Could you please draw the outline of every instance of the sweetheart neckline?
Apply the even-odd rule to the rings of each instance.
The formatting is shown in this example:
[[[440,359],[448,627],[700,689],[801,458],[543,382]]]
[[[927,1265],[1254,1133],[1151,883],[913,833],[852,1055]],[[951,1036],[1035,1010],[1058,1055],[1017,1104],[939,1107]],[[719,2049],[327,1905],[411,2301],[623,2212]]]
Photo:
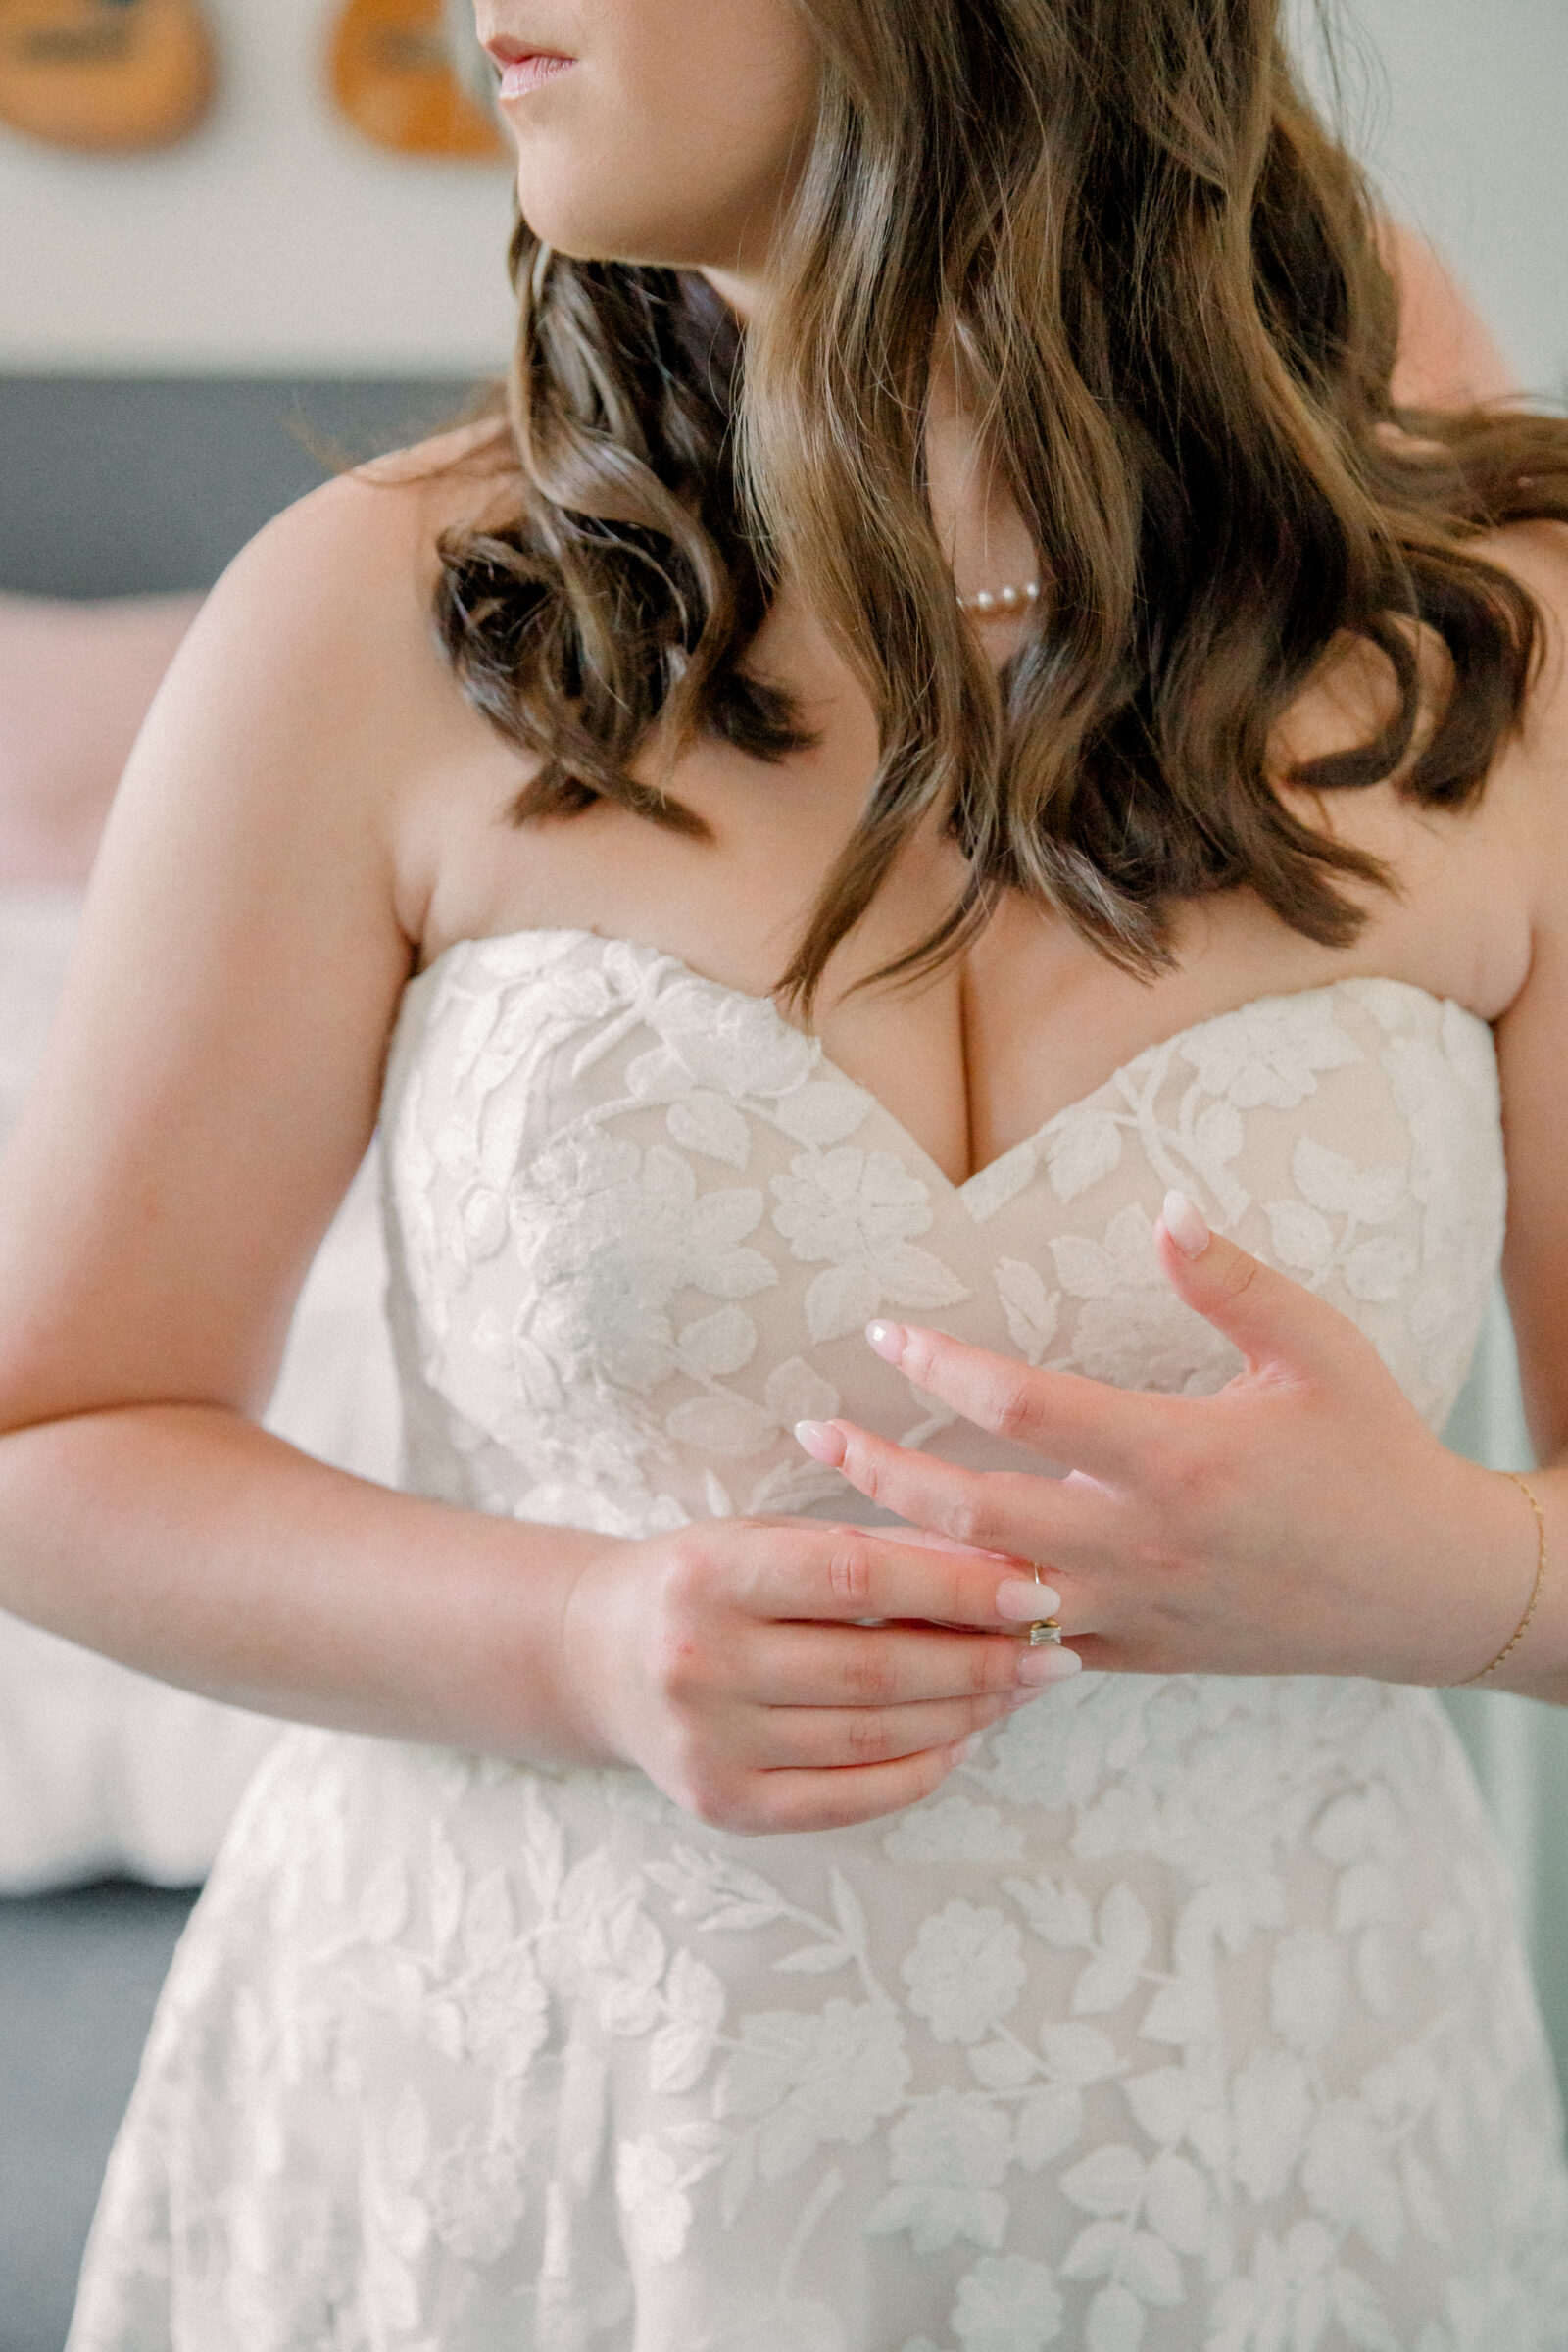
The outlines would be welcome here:
[[[1275,1004],[1298,1004],[1344,989],[1393,988],[1453,1009],[1491,1034],[1491,1024],[1469,1007],[1413,982],[1387,975],[1354,975],[1292,990],[1268,992],[1181,1027],[1150,1043],[1116,1066],[1095,1087],[1051,1114],[1041,1125],[956,1183],[872,1089],[853,1077],[829,1056],[818,1038],[787,1021],[771,997],[747,991],[705,974],[676,954],[634,939],[576,926],[536,925],[453,940],[408,981],[404,994],[429,979],[460,952],[510,946],[528,940],[585,942],[632,951],[736,1002],[765,1009],[782,1032],[806,1040],[819,1065],[861,1097],[925,1165],[944,1192],[968,1207],[970,1195],[1017,1154],[1037,1149],[1058,1123],[1081,1112],[1151,1054],[1180,1044],[1223,1022]]]

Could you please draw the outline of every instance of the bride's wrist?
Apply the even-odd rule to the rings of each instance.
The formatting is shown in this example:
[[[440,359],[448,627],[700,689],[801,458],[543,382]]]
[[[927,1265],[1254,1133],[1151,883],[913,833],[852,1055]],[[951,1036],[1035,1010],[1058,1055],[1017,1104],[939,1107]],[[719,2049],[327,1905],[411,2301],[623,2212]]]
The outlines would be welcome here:
[[[1568,1579],[1562,1574],[1565,1522],[1559,1475],[1549,1472],[1522,1474],[1475,1468],[1475,1492],[1484,1487],[1485,1516],[1471,1540],[1470,1607],[1465,1610],[1459,1664],[1449,1678],[1452,1687],[1495,1690],[1559,1701],[1568,1696]]]
[[[573,1764],[622,1765],[629,1761],[616,1736],[614,1695],[606,1688],[610,1654],[617,1646],[618,1621],[627,1599],[615,1571],[625,1552],[633,1547],[629,1540],[610,1539],[600,1544],[570,1571],[555,1616],[554,1677],[559,1710]]]

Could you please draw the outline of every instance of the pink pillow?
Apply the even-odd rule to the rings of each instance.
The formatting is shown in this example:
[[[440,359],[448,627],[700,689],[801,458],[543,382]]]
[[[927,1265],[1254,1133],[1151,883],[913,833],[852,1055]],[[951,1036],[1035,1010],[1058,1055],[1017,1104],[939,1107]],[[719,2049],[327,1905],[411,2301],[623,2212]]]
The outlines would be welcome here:
[[[83,603],[0,594],[0,886],[84,882],[112,798],[139,727],[168,665],[202,600],[196,595],[164,595]]]

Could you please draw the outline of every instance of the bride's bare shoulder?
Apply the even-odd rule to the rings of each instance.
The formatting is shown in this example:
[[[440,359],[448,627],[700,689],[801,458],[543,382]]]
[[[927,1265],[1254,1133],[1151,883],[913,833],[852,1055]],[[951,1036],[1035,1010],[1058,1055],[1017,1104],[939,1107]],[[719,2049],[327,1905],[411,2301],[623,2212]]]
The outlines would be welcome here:
[[[1538,615],[1535,654],[1519,719],[1502,739],[1483,794],[1471,805],[1451,843],[1467,905],[1482,918],[1484,940],[1518,939],[1517,981],[1498,1009],[1499,1035],[1516,1041],[1530,1031],[1549,1032],[1553,1057],[1568,1014],[1568,529],[1550,522],[1512,525],[1469,544],[1528,591]]]
[[[507,517],[516,479],[516,463],[511,427],[499,407],[430,436],[350,467],[325,489],[346,485],[361,492],[372,492],[411,520],[439,531]]]
[[[273,860],[276,903],[301,895],[311,874],[335,873],[340,898],[360,894],[369,923],[395,921],[408,938],[418,938],[426,880],[415,817],[432,799],[432,779],[487,774],[496,754],[494,733],[464,697],[436,631],[431,606],[443,534],[480,517],[505,492],[481,432],[467,432],[341,474],[274,518],[240,552],[206,601],[163,687],[118,797],[115,837],[162,844],[171,865],[192,873],[202,858],[223,872],[264,856]]]
[[[206,602],[182,661],[182,674],[196,682],[215,719],[232,708],[269,730],[308,713],[321,759],[333,761],[338,778],[370,766],[395,795],[398,777],[450,755],[453,731],[482,725],[464,701],[433,625],[432,599],[439,577],[442,541],[471,525],[504,518],[508,504],[509,443],[495,428],[480,423],[346,470],[278,514],[238,554]],[[344,761],[344,748],[359,746],[366,760]]]
[[[1535,661],[1519,728],[1499,766],[1506,794],[1516,795],[1538,823],[1548,814],[1568,828],[1568,526],[1550,522],[1517,524],[1473,543],[1475,550],[1506,571],[1529,592],[1539,618]]]
[[[483,419],[345,469],[275,516],[237,557],[215,593],[222,605],[243,605],[254,617],[277,600],[280,618],[305,618],[316,628],[385,639],[387,626],[426,612],[439,566],[440,544],[451,533],[507,517],[514,475],[510,437],[499,419]]]

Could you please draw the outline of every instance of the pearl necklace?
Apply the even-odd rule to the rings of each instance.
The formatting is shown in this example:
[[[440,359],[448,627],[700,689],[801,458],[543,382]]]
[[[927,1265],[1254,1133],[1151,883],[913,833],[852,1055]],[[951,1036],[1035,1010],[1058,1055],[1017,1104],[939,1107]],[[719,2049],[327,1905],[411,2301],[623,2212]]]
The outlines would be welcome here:
[[[959,609],[983,618],[1014,613],[1036,603],[1040,593],[1038,580],[1031,580],[1022,585],[1006,585],[995,590],[983,589],[971,597],[957,599]]]

